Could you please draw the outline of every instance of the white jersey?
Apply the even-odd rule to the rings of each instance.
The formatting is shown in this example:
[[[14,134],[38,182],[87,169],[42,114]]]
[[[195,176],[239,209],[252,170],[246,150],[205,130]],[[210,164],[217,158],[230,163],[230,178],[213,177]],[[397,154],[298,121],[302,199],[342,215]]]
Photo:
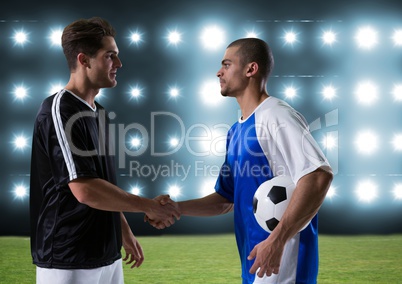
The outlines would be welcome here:
[[[301,177],[321,167],[327,171],[331,171],[329,163],[308,130],[308,125],[303,116],[283,101],[273,97],[269,97],[259,105],[249,117],[234,124],[228,132],[226,157],[215,187],[216,192],[234,203],[235,232],[242,265],[242,271],[243,283],[316,283],[318,271],[318,249],[317,216],[315,216],[307,227],[287,243],[282,259],[280,274],[260,279],[248,272],[255,260],[250,261],[246,259],[254,247],[270,235],[259,226],[253,214],[253,196],[259,185],[275,176],[284,175],[290,176],[296,185]]]

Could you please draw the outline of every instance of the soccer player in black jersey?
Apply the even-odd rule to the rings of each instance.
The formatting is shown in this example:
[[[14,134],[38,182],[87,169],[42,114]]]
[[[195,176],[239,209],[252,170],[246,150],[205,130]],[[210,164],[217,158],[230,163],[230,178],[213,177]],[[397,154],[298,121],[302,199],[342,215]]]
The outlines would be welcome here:
[[[114,157],[109,151],[108,115],[105,109],[94,100],[101,88],[110,88],[116,85],[116,74],[122,64],[118,56],[119,51],[114,38],[115,32],[112,26],[102,18],[76,20],[64,29],[62,37],[62,46],[70,71],[70,78],[65,88],[44,100],[38,112],[34,127],[32,151],[30,191],[31,245],[32,261],[37,267],[36,275],[37,283],[108,283],[113,284],[124,283],[122,265],[123,260],[133,267],[141,266],[144,258],[141,247],[131,230],[122,212],[144,212],[150,218],[169,226],[181,215],[173,206],[161,206],[158,201],[130,194],[116,186],[116,177]],[[125,248],[126,256],[122,261],[121,246]]]

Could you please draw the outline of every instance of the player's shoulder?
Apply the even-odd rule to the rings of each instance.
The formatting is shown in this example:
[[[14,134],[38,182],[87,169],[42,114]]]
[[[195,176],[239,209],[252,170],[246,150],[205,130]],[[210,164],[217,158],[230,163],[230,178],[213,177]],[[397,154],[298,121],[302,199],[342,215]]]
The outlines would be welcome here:
[[[295,111],[295,109],[286,102],[285,101],[275,97],[270,96],[257,108],[255,112],[257,116],[270,117],[270,118],[286,116],[290,113],[296,112]]]
[[[256,111],[256,122],[263,123],[281,123],[294,122],[301,123],[304,125],[307,123],[303,115],[295,109],[289,104],[285,101],[271,96],[264,101]]]

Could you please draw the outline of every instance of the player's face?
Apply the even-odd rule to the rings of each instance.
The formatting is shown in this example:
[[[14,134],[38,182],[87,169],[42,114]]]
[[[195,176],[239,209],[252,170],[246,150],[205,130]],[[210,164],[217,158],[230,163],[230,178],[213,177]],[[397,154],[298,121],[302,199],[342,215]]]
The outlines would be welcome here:
[[[116,80],[117,70],[123,66],[118,56],[119,51],[116,43],[113,37],[108,36],[103,38],[103,46],[97,53],[95,57],[90,59],[91,64],[90,65],[89,79],[93,85],[94,88],[105,88],[112,87],[116,86],[117,82]]]
[[[224,56],[221,63],[221,68],[217,73],[217,77],[219,78],[222,96],[228,96],[235,97],[243,92],[245,88],[245,69],[242,65],[239,57],[236,53],[239,47],[229,47],[225,52]]]

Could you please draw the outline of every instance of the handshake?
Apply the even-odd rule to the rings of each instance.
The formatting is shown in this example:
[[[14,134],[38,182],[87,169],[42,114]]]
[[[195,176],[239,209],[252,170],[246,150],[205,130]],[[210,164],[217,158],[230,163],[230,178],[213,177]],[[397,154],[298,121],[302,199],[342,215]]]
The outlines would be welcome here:
[[[178,221],[181,215],[181,211],[178,203],[172,200],[169,195],[161,195],[156,197],[152,201],[152,205],[148,209],[144,217],[144,222],[147,222],[154,227],[158,229],[163,229],[172,225],[175,223],[175,217]]]

